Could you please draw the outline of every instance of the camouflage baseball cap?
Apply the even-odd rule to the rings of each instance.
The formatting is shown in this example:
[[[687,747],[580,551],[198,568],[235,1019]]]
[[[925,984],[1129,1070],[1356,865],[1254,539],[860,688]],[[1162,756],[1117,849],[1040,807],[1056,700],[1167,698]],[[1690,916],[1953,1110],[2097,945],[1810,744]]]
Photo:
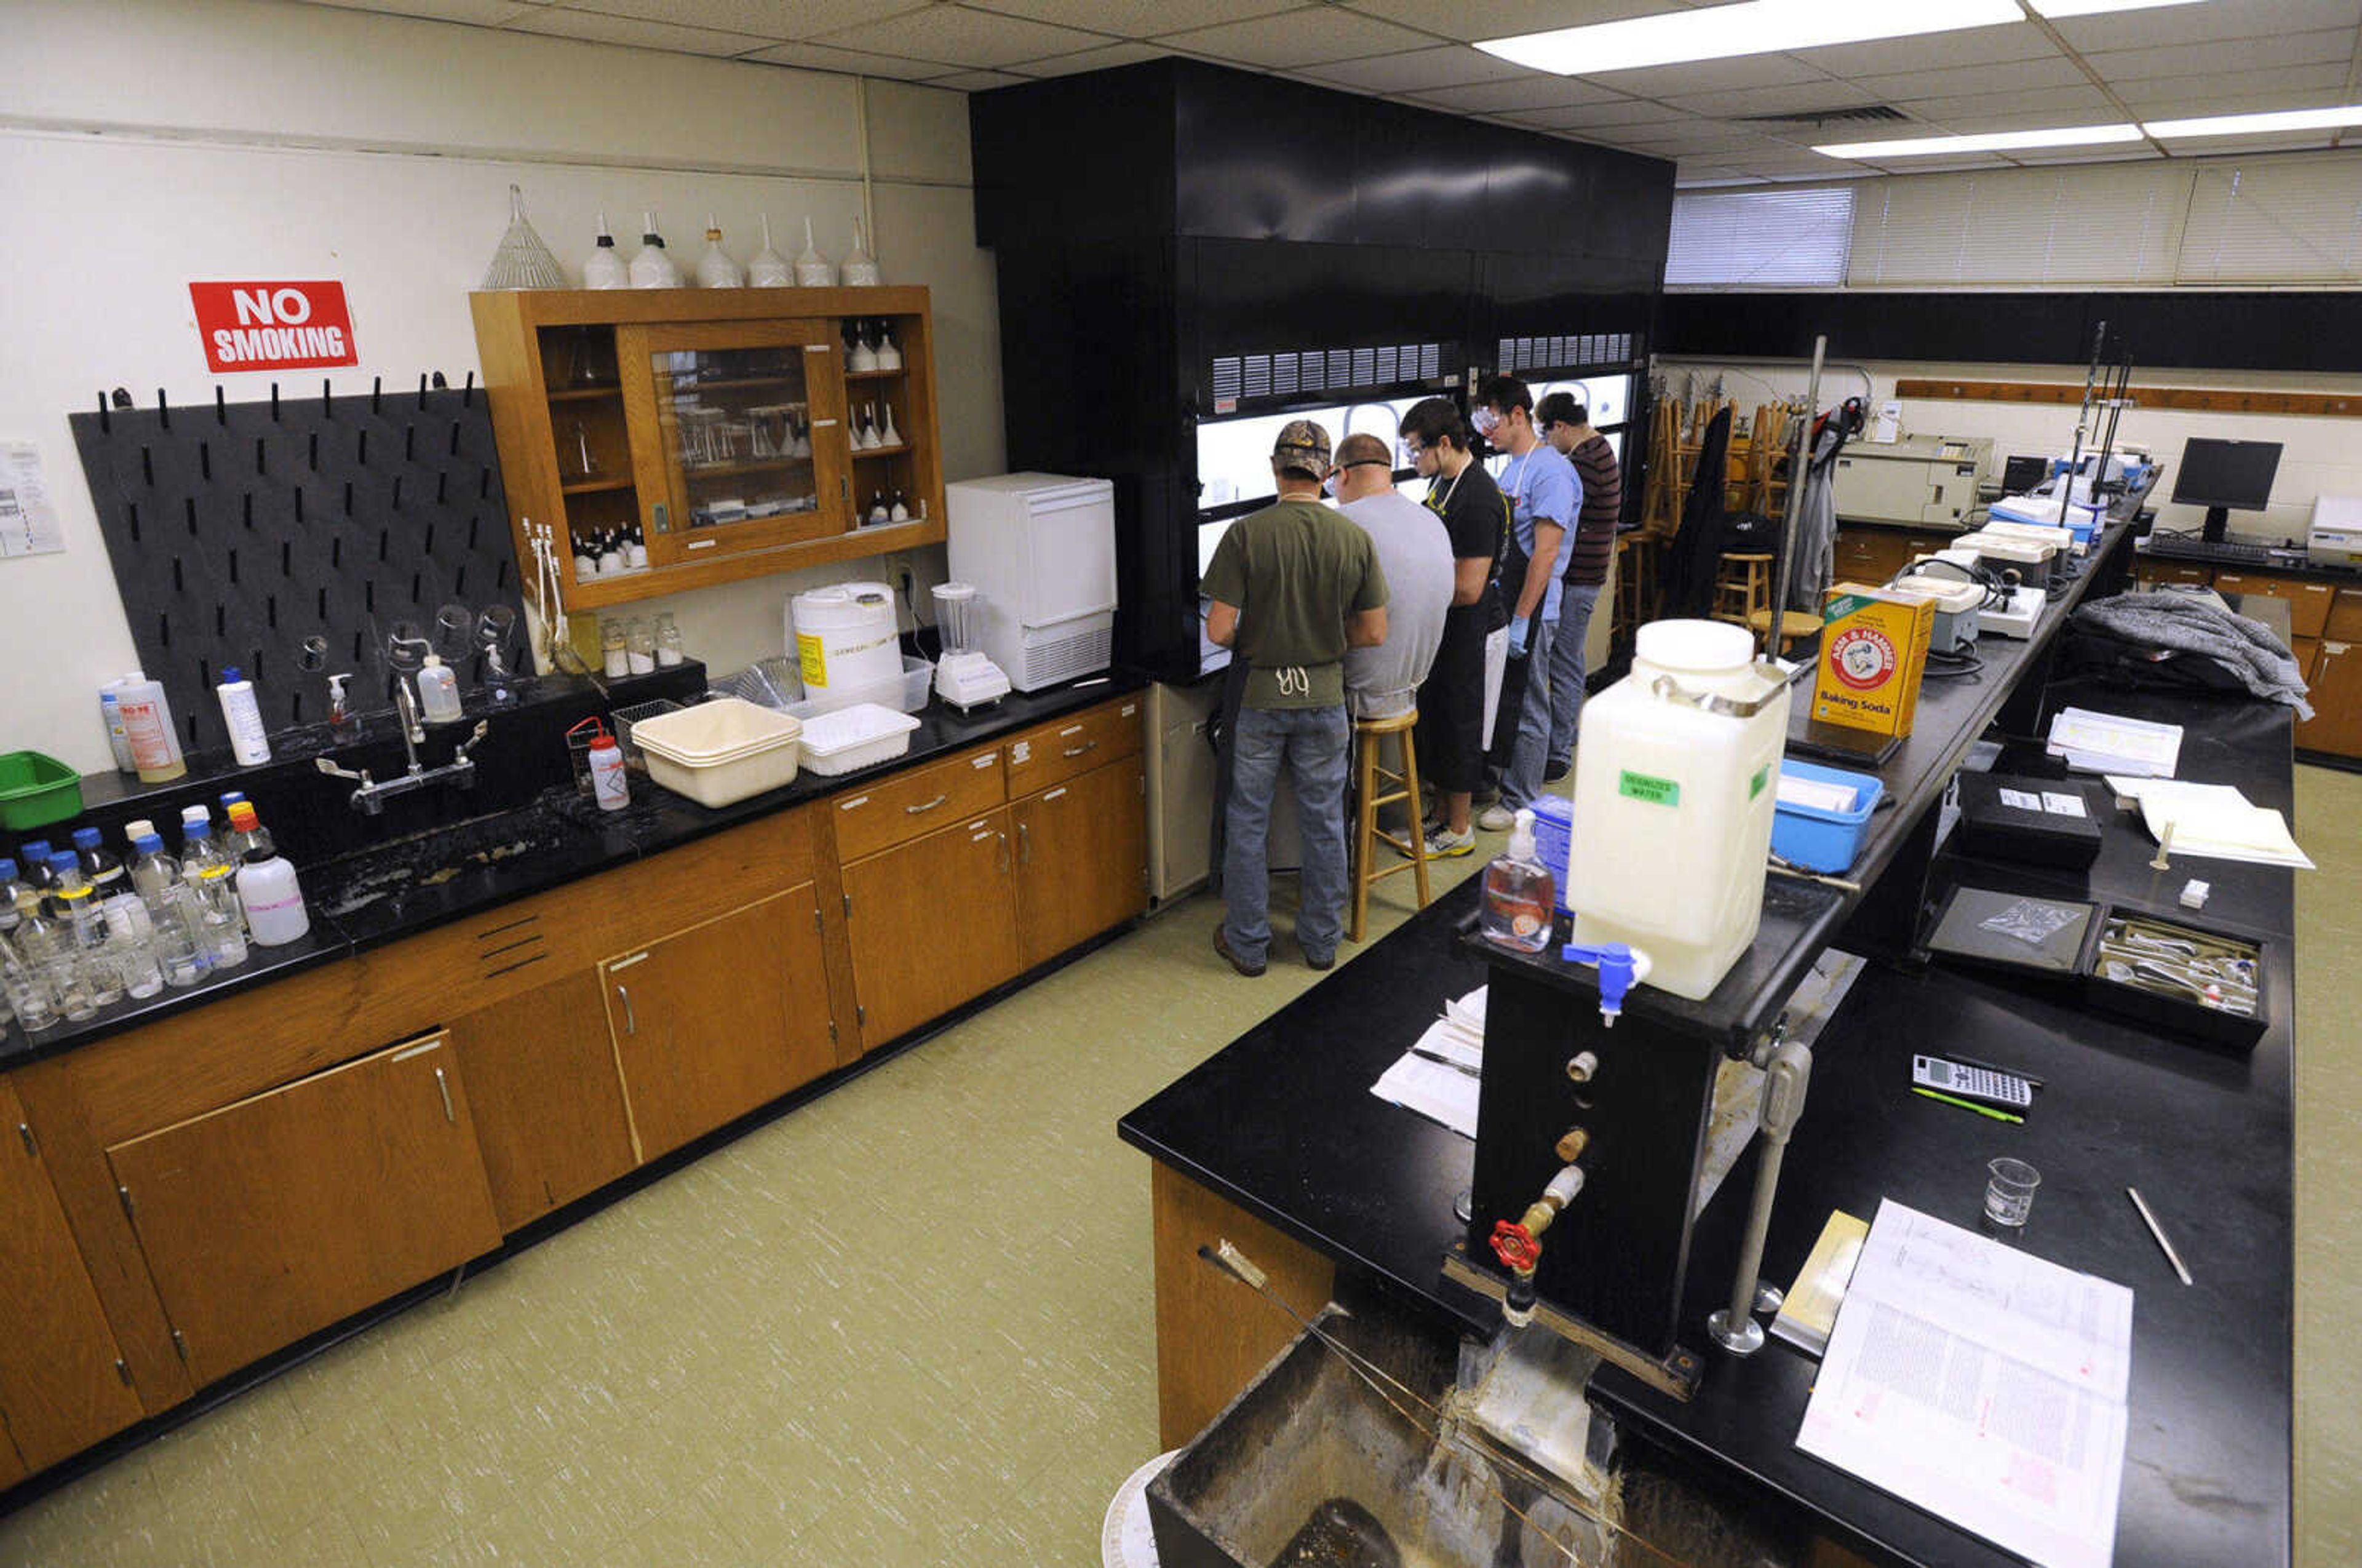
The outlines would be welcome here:
[[[1275,461],[1307,460],[1317,469],[1324,470],[1330,466],[1331,447],[1328,433],[1319,423],[1308,420],[1295,420],[1286,425],[1279,434],[1272,452]]]

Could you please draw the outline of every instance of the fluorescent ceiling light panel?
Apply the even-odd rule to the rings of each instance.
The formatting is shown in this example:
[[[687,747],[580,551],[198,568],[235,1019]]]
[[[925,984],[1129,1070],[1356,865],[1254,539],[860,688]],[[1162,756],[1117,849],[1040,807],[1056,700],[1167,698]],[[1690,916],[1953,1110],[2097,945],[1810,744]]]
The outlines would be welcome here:
[[[2136,142],[2142,138],[2142,128],[2132,123],[1972,135],[1948,136],[1816,146],[1813,150],[1830,157],[1860,160],[1876,160],[1919,156],[1955,155],[2038,148]]]
[[[2339,107],[2247,114],[2147,122],[2141,127],[2151,137],[2168,138],[2245,135],[2362,125],[2362,105]]]
[[[1513,63],[1562,75],[1584,75],[1915,36],[2021,22],[2025,15],[2014,0],[1744,0],[1730,4],[1479,41],[1473,47]],[[2191,3],[2195,0],[2034,0],[2034,9],[2049,16],[2078,16]]]

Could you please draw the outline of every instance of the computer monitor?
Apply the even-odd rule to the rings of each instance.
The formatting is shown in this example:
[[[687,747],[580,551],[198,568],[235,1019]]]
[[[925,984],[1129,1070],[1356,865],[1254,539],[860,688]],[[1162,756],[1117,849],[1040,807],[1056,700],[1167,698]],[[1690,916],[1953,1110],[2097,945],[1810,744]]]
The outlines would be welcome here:
[[[2186,440],[2172,497],[2174,503],[2206,507],[2202,536],[2208,542],[2222,542],[2226,536],[2229,509],[2261,511],[2268,505],[2282,449],[2281,443],[2192,437]]]
[[[2049,477],[2051,462],[2047,457],[2011,455],[2006,458],[2002,480],[2003,494],[2012,496],[2030,493]]]

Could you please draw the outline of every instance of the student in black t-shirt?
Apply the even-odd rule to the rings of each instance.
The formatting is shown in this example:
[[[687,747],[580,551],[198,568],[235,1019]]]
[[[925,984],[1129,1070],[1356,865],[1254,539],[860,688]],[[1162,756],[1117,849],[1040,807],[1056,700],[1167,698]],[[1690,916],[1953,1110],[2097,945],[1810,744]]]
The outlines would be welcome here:
[[[1437,656],[1418,697],[1419,769],[1436,791],[1437,808],[1425,846],[1430,856],[1467,856],[1475,845],[1470,817],[1473,793],[1482,778],[1485,760],[1484,716],[1486,638],[1507,623],[1496,580],[1508,525],[1508,508],[1493,479],[1469,450],[1467,431],[1458,409],[1447,399],[1429,397],[1409,409],[1399,425],[1406,454],[1429,484],[1426,504],[1439,514],[1451,540],[1455,564],[1454,591]]]

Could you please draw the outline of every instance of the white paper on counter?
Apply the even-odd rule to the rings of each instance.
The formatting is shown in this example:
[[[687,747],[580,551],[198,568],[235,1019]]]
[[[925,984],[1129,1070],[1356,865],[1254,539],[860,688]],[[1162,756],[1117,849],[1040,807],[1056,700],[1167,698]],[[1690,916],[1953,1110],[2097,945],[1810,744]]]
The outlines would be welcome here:
[[[1888,1200],[1882,1202],[1856,1266],[1796,1442],[1801,1449],[2045,1568],[2106,1568],[2112,1557],[2125,1441],[2132,1292],[2118,1285],[2060,1267]]]
[[[2062,756],[2075,771],[2124,774],[2143,778],[2170,778],[2176,773],[2183,730],[2179,725],[2160,724],[2067,706],[2054,716],[2046,744],[2047,755]]]
[[[1480,1080],[1452,1066],[1407,1053],[1384,1073],[1370,1090],[1376,1097],[1424,1116],[1471,1140],[1476,1136]]]
[[[2120,797],[2134,800],[2151,834],[2168,846],[2169,856],[2224,859],[2312,870],[2314,863],[2301,851],[2279,812],[2256,806],[2236,787],[2111,776],[2108,782]]]

